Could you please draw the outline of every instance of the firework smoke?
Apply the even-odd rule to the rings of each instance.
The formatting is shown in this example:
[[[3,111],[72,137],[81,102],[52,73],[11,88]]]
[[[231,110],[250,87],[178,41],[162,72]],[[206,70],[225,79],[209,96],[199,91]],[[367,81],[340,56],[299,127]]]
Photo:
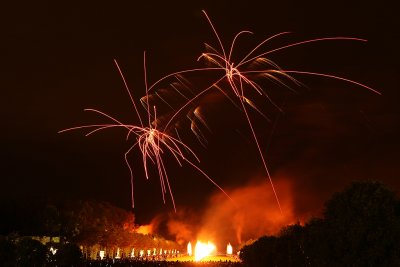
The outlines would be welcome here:
[[[293,193],[290,183],[283,180],[278,180],[275,184],[282,196],[282,206],[286,212],[283,215],[274,204],[275,200],[274,193],[266,183],[259,179],[257,182],[252,182],[245,186],[230,190],[229,193],[237,205],[236,208],[223,200],[219,194],[212,196],[206,209],[203,213],[201,228],[198,234],[199,238],[206,237],[211,240],[216,240],[223,243],[233,242],[236,244],[240,244],[252,238],[264,235],[277,233],[282,226],[296,222],[293,212],[293,208],[292,197]]]
[[[283,178],[279,177],[280,179],[276,182],[276,186],[280,191],[282,195],[282,206],[285,210],[284,214],[274,205],[275,199],[274,195],[269,185],[262,179],[258,179],[245,185],[227,191],[236,204],[234,205],[223,197],[223,194],[217,193],[213,195],[204,203],[204,207],[197,210],[188,208],[180,210],[176,213],[162,216],[162,221],[158,221],[152,227],[154,233],[161,232],[166,228],[170,237],[175,238],[178,243],[184,245],[189,241],[200,240],[209,240],[216,244],[219,249],[224,249],[229,242],[237,246],[251,239],[255,239],[262,235],[275,234],[285,225],[297,222],[297,217],[294,213],[294,204],[291,197],[294,195],[292,184]]]

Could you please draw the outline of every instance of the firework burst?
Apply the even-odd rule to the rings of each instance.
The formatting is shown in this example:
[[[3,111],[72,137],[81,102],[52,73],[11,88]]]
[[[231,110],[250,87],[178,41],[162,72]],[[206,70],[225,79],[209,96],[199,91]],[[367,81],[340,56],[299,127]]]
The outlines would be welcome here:
[[[265,39],[253,48],[252,50],[236,63],[233,60],[234,49],[238,39],[243,35],[253,34],[249,31],[241,31],[236,34],[228,48],[223,43],[218,32],[207,13],[203,10],[203,12],[218,42],[218,48],[206,44],[208,52],[203,52],[197,60],[205,60],[213,66],[209,67],[199,68],[185,70],[169,74],[154,83],[149,89],[153,89],[155,85],[170,77],[202,72],[222,72],[221,76],[196,94],[194,94],[189,98],[185,96],[186,102],[179,108],[174,110],[172,115],[165,125],[164,129],[165,131],[171,126],[173,121],[185,110],[194,105],[202,97],[212,91],[217,91],[221,93],[226,97],[237,107],[242,110],[252,134],[257,149],[280,210],[282,211],[278,195],[275,189],[274,184],[256,133],[249,112],[249,107],[254,110],[265,118],[267,117],[254,103],[250,98],[249,93],[254,92],[259,95],[263,96],[276,108],[281,111],[257,80],[263,79],[292,90],[291,85],[302,86],[302,83],[296,79],[291,75],[309,75],[335,79],[347,82],[367,89],[375,93],[380,94],[378,91],[368,86],[353,80],[329,74],[294,70],[285,70],[267,57],[271,54],[286,49],[311,43],[326,41],[349,41],[366,42],[365,39],[350,37],[331,37],[311,39],[288,44],[277,48],[261,51],[270,41],[277,38],[290,33],[291,32],[281,32]],[[191,130],[203,144],[205,140],[192,120]],[[196,113],[199,107],[191,108],[197,119],[208,128],[203,117]]]
[[[137,147],[141,153],[143,165],[146,179],[149,179],[149,172],[148,167],[150,162],[155,165],[159,176],[163,202],[166,203],[166,194],[169,194],[175,211],[176,207],[174,198],[163,157],[168,153],[173,156],[177,163],[182,167],[184,162],[188,164],[198,171],[220,190],[230,199],[226,192],[212,179],[201,168],[197,166],[195,162],[199,163],[200,160],[192,149],[180,140],[158,129],[157,124],[157,109],[154,105],[151,114],[150,105],[148,101],[148,90],[146,74],[145,57],[144,58],[146,96],[147,126],[145,126],[144,122],[138,110],[130,89],[127,84],[126,80],[116,60],[114,60],[115,64],[124,83],[125,88],[128,93],[141,126],[123,123],[114,117],[96,109],[85,109],[85,111],[93,112],[111,121],[111,123],[99,124],[94,124],[72,127],[59,131],[59,133],[75,130],[90,129],[86,136],[89,136],[99,131],[112,128],[123,128],[127,130],[126,141],[130,140],[133,135],[134,142],[125,153],[125,161],[130,173],[132,205],[134,209],[134,192],[133,188],[134,180],[134,174],[132,165],[128,155]]]
[[[116,61],[115,62],[140,123],[140,125],[125,124],[105,113],[95,109],[86,109],[89,111],[94,112],[112,121],[108,124],[96,124],[80,126],[66,129],[59,132],[81,129],[89,129],[88,135],[109,128],[121,127],[127,130],[126,141],[134,137],[134,141],[125,154],[125,160],[131,174],[132,198],[132,206],[134,206],[133,193],[133,170],[128,155],[136,148],[141,152],[145,175],[149,179],[148,168],[149,164],[156,166],[160,180],[163,201],[169,192],[175,210],[175,203],[163,158],[168,152],[181,167],[185,162],[197,170],[215,185],[226,195],[225,191],[220,187],[203,171],[198,166],[199,160],[195,153],[180,139],[177,129],[172,124],[186,111],[190,109],[191,130],[204,146],[206,139],[195,121],[198,121],[210,130],[198,104],[201,98],[212,92],[219,92],[243,112],[262,163],[280,211],[282,212],[280,201],[255,130],[253,126],[250,110],[253,110],[267,119],[267,117],[251,98],[256,95],[265,97],[276,109],[281,110],[267,93],[261,81],[267,81],[292,90],[292,86],[302,86],[301,82],[294,78],[293,75],[309,75],[335,79],[359,86],[378,94],[381,93],[366,85],[346,78],[324,73],[284,69],[267,57],[272,54],[290,48],[307,44],[325,41],[352,41],[363,42],[367,40],[351,37],[331,37],[311,39],[287,44],[279,47],[266,50],[265,46],[270,45],[270,41],[289,34],[289,32],[281,32],[263,40],[240,59],[236,61],[232,60],[238,39],[242,36],[253,34],[249,31],[241,31],[235,35],[228,47],[224,45],[219,34],[207,13],[203,12],[217,40],[217,46],[206,45],[207,51],[198,56],[198,61],[204,60],[212,66],[184,70],[167,74],[148,87],[145,67],[144,76],[146,92],[145,96],[141,98],[141,102],[146,110],[146,121],[141,118],[133,97],[122,72]],[[167,115],[157,118],[157,108],[149,103],[149,92],[159,99],[172,111]],[[205,81],[204,86],[200,90],[192,88],[189,77],[190,73],[196,75]],[[180,106],[176,107],[171,103],[166,95],[175,91],[184,102]],[[174,78],[176,82],[171,83],[167,90],[158,89],[159,85],[170,78]],[[215,72],[217,76],[214,80],[210,80],[208,75]],[[175,128],[174,137],[170,133],[171,128]]]

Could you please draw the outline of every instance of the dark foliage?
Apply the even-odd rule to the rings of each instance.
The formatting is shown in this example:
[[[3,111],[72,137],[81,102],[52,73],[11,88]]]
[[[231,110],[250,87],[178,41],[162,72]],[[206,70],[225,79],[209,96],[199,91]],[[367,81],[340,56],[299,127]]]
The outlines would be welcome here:
[[[57,266],[71,266],[71,267],[75,266],[79,266],[82,262],[82,253],[80,249],[77,245],[70,243],[66,243],[68,244],[65,244],[59,248],[56,254],[56,260]]]
[[[354,183],[344,191],[333,195],[331,199],[325,204],[324,219],[313,219],[304,226],[296,225],[283,229],[278,237],[263,237],[251,245],[242,248],[241,258],[245,264],[252,267],[261,266],[394,266],[400,266],[400,250],[398,245],[400,241],[400,225],[399,202],[394,193],[381,183],[368,181]]]
[[[11,213],[15,211],[10,202],[5,210],[7,219],[0,227],[5,226],[0,233],[7,237],[0,241],[0,266],[4,265],[3,260],[13,262],[12,267],[17,261],[21,267],[28,262],[40,262],[42,258],[40,253],[44,247],[44,259],[59,266],[77,266],[82,255],[84,259],[95,258],[101,248],[108,252],[107,257],[114,257],[118,247],[126,255],[124,249],[133,247],[147,249],[159,248],[168,249],[180,249],[179,245],[158,236],[141,234],[136,231],[138,227],[135,223],[133,213],[114,206],[107,202],[95,201],[61,201],[49,202],[40,200],[18,210],[16,214]],[[50,251],[51,247],[59,250],[54,256]],[[46,244],[45,248],[40,242],[32,239],[39,240]],[[73,244],[77,244],[82,250],[78,248]]]
[[[32,267],[44,266],[45,265],[48,254],[47,248],[43,244],[36,240],[29,238],[24,238],[17,242],[15,253],[16,253],[16,266],[20,266],[23,267],[27,266]]]
[[[10,267],[15,265],[16,260],[16,251],[15,244],[11,241],[10,240],[3,237],[0,237],[0,258],[1,266],[7,267],[10,266]]]

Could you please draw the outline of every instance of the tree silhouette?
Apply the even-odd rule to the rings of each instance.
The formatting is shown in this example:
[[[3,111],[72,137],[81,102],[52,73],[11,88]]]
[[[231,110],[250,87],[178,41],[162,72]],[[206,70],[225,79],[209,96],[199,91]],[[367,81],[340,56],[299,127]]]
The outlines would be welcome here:
[[[22,266],[20,267],[27,266],[25,267],[31,266],[35,267],[42,266],[45,264],[48,252],[46,248],[43,244],[36,240],[29,238],[23,238],[17,243],[16,250],[16,266]]]
[[[0,261],[2,265],[0,266],[8,267],[15,266],[16,258],[16,247],[14,243],[8,239],[3,237],[0,237]]]
[[[303,227],[299,225],[290,226],[283,229],[278,237],[263,237],[252,244],[243,248],[240,255],[245,264],[252,267],[261,266],[366,266],[400,266],[400,249],[398,245],[400,241],[400,203],[394,192],[381,183],[373,181],[363,181],[354,183],[342,192],[336,193],[326,203],[322,219],[312,219]]]
[[[399,259],[400,251],[398,247],[400,239],[400,219],[397,209],[400,203],[396,198],[395,193],[379,182],[368,181],[364,182],[356,182],[343,192],[334,194],[332,198],[326,203],[324,212],[325,222],[324,230],[325,234],[324,242],[328,242],[330,250],[330,266],[397,266],[400,264]]]
[[[80,266],[80,265],[82,261],[82,253],[80,249],[77,245],[71,243],[67,243],[60,247],[56,254],[56,258],[57,266],[67,266],[71,267],[76,266]]]

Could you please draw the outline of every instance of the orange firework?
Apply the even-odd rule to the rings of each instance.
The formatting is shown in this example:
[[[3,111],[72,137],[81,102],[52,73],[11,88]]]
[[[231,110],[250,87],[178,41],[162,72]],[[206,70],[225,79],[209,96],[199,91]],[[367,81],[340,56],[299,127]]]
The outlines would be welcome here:
[[[180,166],[185,162],[192,166],[210,181],[229,198],[230,198],[224,190],[189,158],[193,158],[195,161],[200,162],[194,151],[180,140],[169,135],[162,131],[158,130],[157,125],[157,116],[156,107],[153,105],[153,114],[151,114],[147,96],[147,116],[148,126],[145,126],[136,105],[133,97],[122,72],[116,60],[114,61],[120,74],[140,122],[140,126],[123,123],[117,119],[101,111],[94,109],[85,109],[85,111],[95,112],[112,121],[112,123],[100,124],[92,124],[68,128],[58,132],[60,133],[73,130],[84,129],[91,129],[85,136],[88,136],[102,130],[117,127],[121,127],[127,129],[126,141],[132,136],[136,138],[134,144],[129,147],[125,154],[125,161],[130,172],[132,201],[132,207],[134,207],[133,183],[134,175],[128,156],[133,149],[138,147],[142,155],[142,159],[146,178],[149,179],[148,168],[148,159],[157,167],[158,175],[160,180],[161,190],[164,203],[166,202],[165,195],[169,193],[175,211],[176,209],[175,202],[163,158],[163,154],[169,152],[175,159]],[[146,78],[145,56],[144,59],[146,97],[148,94],[148,90]],[[187,157],[182,151],[187,151]],[[153,116],[153,122],[150,121]]]

